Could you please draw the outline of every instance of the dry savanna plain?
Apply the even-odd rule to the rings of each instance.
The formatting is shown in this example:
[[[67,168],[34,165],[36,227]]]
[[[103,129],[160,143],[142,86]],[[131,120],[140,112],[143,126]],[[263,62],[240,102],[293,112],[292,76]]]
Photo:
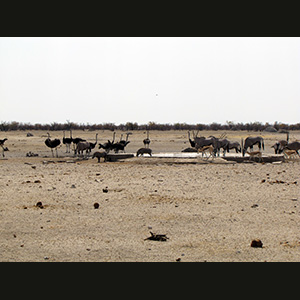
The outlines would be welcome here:
[[[54,157],[44,143],[47,136],[46,131],[32,131],[33,136],[28,137],[25,131],[0,132],[0,139],[8,138],[4,145],[9,149],[0,160],[0,261],[5,262],[128,262],[245,262],[300,261],[300,226],[299,159],[276,163],[241,163],[227,162],[219,158],[210,163],[197,158],[156,157],[160,153],[178,153],[190,146],[186,131],[150,131],[150,138],[154,157],[134,157],[111,162],[89,158],[85,159],[74,157],[73,153],[66,153],[65,144],[58,148],[58,158]],[[244,137],[261,135],[265,141],[264,155],[273,154],[272,146],[277,140],[286,139],[286,134],[263,132],[227,131],[227,138],[232,141],[239,141]],[[82,137],[93,143],[98,132],[98,142],[103,143],[112,138],[112,131],[73,131],[73,137]],[[134,153],[143,146],[143,139],[147,137],[145,131],[132,131],[125,153]],[[165,241],[149,240],[151,233],[165,235]],[[220,137],[223,132],[201,131],[200,135]],[[290,132],[290,141],[300,140],[300,132]],[[51,137],[62,139],[63,131],[50,131]],[[260,239],[263,247],[250,247],[253,239]],[[116,138],[125,137],[126,132],[116,131]],[[25,155],[30,152],[39,155],[31,157]],[[99,150],[97,145],[92,153]]]

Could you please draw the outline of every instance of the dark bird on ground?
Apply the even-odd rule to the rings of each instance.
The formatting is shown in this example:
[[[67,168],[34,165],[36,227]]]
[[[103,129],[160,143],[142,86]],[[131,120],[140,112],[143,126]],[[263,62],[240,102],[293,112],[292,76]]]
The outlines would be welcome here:
[[[132,134],[133,133],[127,133],[126,136],[127,134],[126,140],[124,140],[120,139],[120,141],[116,143],[115,142],[112,146],[112,148],[117,154],[120,150],[121,151],[125,152],[125,147],[131,142],[129,141],[128,140],[128,136]],[[121,137],[122,139],[122,134]]]
[[[149,130],[147,130],[147,138],[143,140],[144,145],[145,149],[147,146],[149,149],[150,142],[151,142],[149,138]]]
[[[108,154],[111,150],[113,150],[114,141],[115,139],[115,133],[116,135],[115,131],[113,134],[113,138],[112,143],[109,139],[108,142],[103,144],[99,143],[99,149],[103,148]]]
[[[5,142],[7,139],[7,138],[2,139],[4,140],[0,140],[0,146],[3,146]]]
[[[128,140],[128,136],[133,134],[130,132],[126,134],[126,140],[122,140],[123,133],[121,136],[119,143],[125,145]]]
[[[109,139],[108,142],[107,142],[103,144],[99,143],[99,149],[103,148],[108,154],[113,148],[112,145],[113,145],[112,141],[111,143]]]
[[[115,152],[116,153],[120,152],[118,151],[123,151],[125,154],[125,148],[130,142],[131,141],[127,141],[126,143],[125,141],[125,144],[118,142],[113,144],[112,147],[112,148]]]
[[[5,157],[4,153],[5,151],[9,151],[10,150],[6,147],[4,147],[4,144],[7,139],[7,138],[2,139],[4,140],[0,140],[0,145],[2,149],[2,153],[3,157]]]
[[[78,137],[73,139],[72,136],[72,130],[71,132],[71,136],[73,144],[73,150],[75,154],[75,151],[79,142],[86,142],[86,140]]]
[[[97,143],[98,132],[96,135],[96,142],[94,143],[89,142],[89,154],[93,148],[94,149]]]
[[[71,129],[70,132],[70,138],[66,138],[65,135],[65,131],[63,131],[63,144],[67,145],[66,146],[66,153],[70,153],[70,146],[73,140],[71,136]]]
[[[2,149],[2,153],[3,157],[5,157],[4,152],[5,151],[9,151],[7,147],[4,147],[4,144],[7,139],[7,138],[2,139],[4,140],[0,140],[0,145]]]
[[[56,151],[56,157],[58,157],[57,148],[61,143],[60,139],[56,139],[52,140],[50,139],[50,135],[47,131],[48,137],[45,141],[46,146],[50,148],[51,148],[52,156],[54,157],[53,149],[57,150]]]
[[[86,141],[85,139],[79,138],[75,138],[74,140],[73,138],[73,143],[77,145],[79,142]]]

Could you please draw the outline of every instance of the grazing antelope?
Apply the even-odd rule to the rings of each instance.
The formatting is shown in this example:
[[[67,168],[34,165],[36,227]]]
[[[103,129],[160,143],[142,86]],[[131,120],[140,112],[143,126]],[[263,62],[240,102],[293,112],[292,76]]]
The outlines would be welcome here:
[[[283,152],[285,158],[289,159],[293,157],[294,156],[295,158],[300,156],[298,155],[296,150],[292,150],[284,149]]]
[[[258,162],[262,161],[262,152],[260,151],[251,151],[253,152],[246,151],[246,153],[250,155],[249,162],[252,158],[257,157],[258,157]]]
[[[246,138],[243,146],[241,147],[243,148],[242,152],[243,158],[248,148],[249,146],[250,148],[250,149],[253,153],[253,146],[257,144],[259,148],[260,151],[262,147],[264,151],[264,139],[262,137],[258,136],[256,137],[248,137]]]
[[[204,153],[207,158],[207,161],[209,157],[212,156],[214,160],[214,147],[211,145],[206,145],[208,146],[199,147],[197,150],[199,154],[201,151],[202,155],[202,158]],[[209,156],[207,156],[207,152],[209,152]]]
[[[65,131],[63,131],[63,144],[67,145],[66,146],[66,153],[70,153],[70,146],[73,140],[70,136],[70,138],[66,138],[65,135]],[[71,133],[70,131],[70,135],[71,137]]]

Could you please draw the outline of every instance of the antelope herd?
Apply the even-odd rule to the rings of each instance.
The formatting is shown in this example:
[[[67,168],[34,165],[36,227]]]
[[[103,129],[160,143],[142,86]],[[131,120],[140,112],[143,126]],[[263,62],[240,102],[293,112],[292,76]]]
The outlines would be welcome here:
[[[214,159],[216,156],[220,156],[221,149],[223,149],[223,157],[233,149],[235,149],[236,153],[241,153],[243,157],[247,154],[249,157],[249,161],[253,160],[257,158],[259,163],[263,161],[263,154],[261,150],[264,149],[264,140],[262,136],[251,137],[251,136],[241,140],[241,144],[236,141],[229,141],[226,137],[226,133],[223,133],[219,138],[214,136],[205,137],[203,136],[198,137],[199,129],[195,135],[192,131],[193,137],[192,139],[191,136],[190,131],[188,131],[188,140],[191,147],[181,151],[184,152],[195,152],[204,156],[207,160],[210,158]],[[96,146],[98,142],[98,133],[96,134],[94,143],[78,137],[73,139],[72,132],[70,129],[70,136],[68,139],[65,135],[65,131],[63,131],[63,144],[66,145],[66,153],[70,153],[71,143],[73,146],[74,156],[83,156],[85,150],[85,157],[89,156],[91,152]],[[125,147],[131,142],[127,139],[132,133],[130,132],[126,133],[126,138],[124,141],[122,133],[119,141],[115,141],[116,135],[114,131],[112,141],[108,140],[104,144],[99,143],[98,148],[104,150],[96,151],[91,158],[97,157],[99,163],[102,156],[105,162],[110,151],[117,153],[122,150],[125,154]],[[289,143],[289,134],[287,134],[286,140],[281,140],[275,143],[271,148],[274,148],[275,154],[283,154],[285,159],[289,160],[299,158],[300,142],[296,141]],[[147,154],[152,157],[152,149],[149,148],[150,141],[149,134],[149,130],[146,131],[147,136],[143,141],[144,147],[137,150],[136,156]],[[54,157],[53,149],[56,149],[56,157],[58,157],[57,148],[62,146],[60,139],[50,139],[50,134],[47,132],[48,138],[44,141],[45,145],[51,149],[52,155]],[[9,151],[9,149],[3,145],[8,140],[6,138],[0,141],[0,145],[2,149],[2,156],[5,157],[4,151]],[[253,146],[258,145],[258,150],[253,152]]]

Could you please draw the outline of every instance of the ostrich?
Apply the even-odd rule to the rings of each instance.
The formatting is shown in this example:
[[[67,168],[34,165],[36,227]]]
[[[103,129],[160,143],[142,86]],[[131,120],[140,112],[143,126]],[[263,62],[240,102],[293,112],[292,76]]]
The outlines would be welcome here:
[[[51,148],[52,156],[54,157],[53,149],[55,148],[56,150],[56,157],[58,157],[57,147],[61,144],[61,143],[60,139],[56,139],[52,140],[51,141],[49,132],[48,133],[47,131],[48,137],[45,141],[46,146],[50,148]]]
[[[6,147],[3,147],[1,144],[2,150],[3,148],[2,153],[3,157],[5,157],[4,153],[5,151],[9,151],[10,150]]]
[[[99,143],[99,149],[103,148],[108,154],[111,149],[112,151],[113,146],[113,143],[108,140],[108,142],[103,144]]]
[[[144,145],[145,149],[147,146],[149,148],[150,143],[149,134],[149,130],[147,130],[147,138],[143,140]]]
[[[115,138],[115,134],[116,134],[114,131],[113,135],[113,139],[111,143],[109,139],[108,142],[103,144],[99,143],[99,149],[103,148],[108,154],[109,152],[109,151],[113,149],[114,142]]]
[[[78,137],[74,139],[72,137],[72,132],[70,129],[70,132],[73,144],[73,149],[75,153],[75,148],[76,148],[78,143],[81,142],[87,141],[85,139],[79,138]]]
[[[70,146],[73,140],[71,136],[71,130],[70,133],[70,138],[65,138],[65,131],[63,131],[63,144],[67,145],[66,146],[66,153],[70,153]]]
[[[126,143],[125,141],[125,144],[118,142],[112,145],[112,149],[116,150],[115,151],[115,153],[118,153],[120,151],[124,151],[125,153],[125,148],[130,142],[131,141],[127,141]]]
[[[125,145],[126,144],[128,140],[128,136],[133,134],[130,132],[126,134],[126,140],[122,140],[122,138],[123,134],[122,133],[120,139],[119,143]]]
[[[6,138],[2,139],[4,140],[0,140],[0,146],[3,146],[6,140],[9,140]]]
[[[115,150],[115,153],[119,153],[117,152],[122,151],[125,153],[125,147],[131,142],[129,141],[128,140],[128,136],[133,133],[127,133],[126,136],[127,134],[126,140],[121,140],[118,142],[111,145],[112,149]],[[122,135],[121,136],[122,138]]]
[[[89,147],[89,152],[93,149],[94,149],[97,143],[98,132],[96,135],[96,142],[94,143],[89,142],[90,146]]]
[[[7,139],[7,138],[2,139],[4,140],[0,140],[0,146],[1,146],[3,150],[2,153],[3,157],[5,157],[4,152],[4,151],[8,151],[8,148],[3,146],[5,145],[4,144]]]

